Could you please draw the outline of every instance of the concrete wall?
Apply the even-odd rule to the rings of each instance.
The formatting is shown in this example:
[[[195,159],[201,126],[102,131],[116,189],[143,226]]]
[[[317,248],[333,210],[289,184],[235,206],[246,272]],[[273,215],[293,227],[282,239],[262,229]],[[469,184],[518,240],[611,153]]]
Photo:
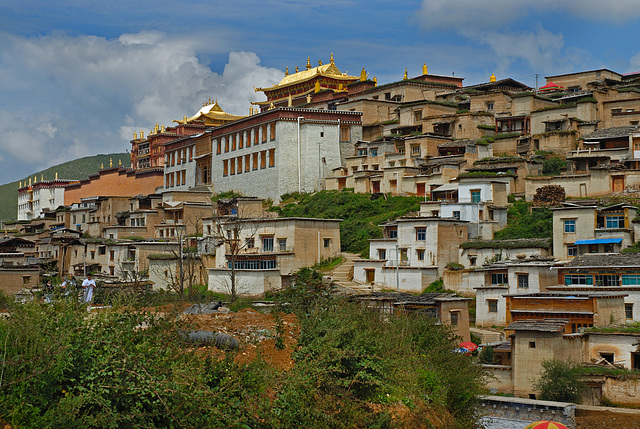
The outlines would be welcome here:
[[[236,270],[236,290],[238,294],[245,295],[259,295],[268,291],[277,290],[282,288],[282,277],[279,269],[271,270]],[[209,274],[209,290],[225,293],[231,293],[230,271],[223,268],[214,268],[208,270]]]
[[[164,174],[162,169],[136,172],[122,168],[114,168],[116,167],[102,170],[98,173],[73,185],[69,185],[65,188],[64,199],[64,205],[70,205],[74,203],[79,203],[82,198],[104,195],[106,192],[111,196],[124,196],[147,195],[155,193],[157,189],[163,187],[164,183]]]
[[[40,270],[32,268],[24,268],[0,267],[0,289],[1,291],[10,295],[18,292],[24,288],[28,288],[37,287],[40,282]]]
[[[504,365],[489,365],[483,364],[482,367],[484,371],[488,374],[487,381],[485,385],[489,390],[491,392],[509,394],[513,392],[512,367]]]
[[[486,428],[497,429],[521,429],[536,421],[545,420],[550,420],[559,422],[571,429],[576,429],[575,415],[576,411],[576,405],[567,403],[516,398],[489,396],[482,396],[480,399],[479,410],[484,416],[482,422]]]

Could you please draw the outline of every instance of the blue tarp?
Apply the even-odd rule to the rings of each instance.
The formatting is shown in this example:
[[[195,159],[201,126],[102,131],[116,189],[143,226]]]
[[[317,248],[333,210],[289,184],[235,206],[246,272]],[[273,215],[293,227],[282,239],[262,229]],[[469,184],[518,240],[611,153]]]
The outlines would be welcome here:
[[[611,238],[609,239],[594,239],[578,240],[574,243],[575,245],[588,244],[621,244],[623,240],[622,238]]]

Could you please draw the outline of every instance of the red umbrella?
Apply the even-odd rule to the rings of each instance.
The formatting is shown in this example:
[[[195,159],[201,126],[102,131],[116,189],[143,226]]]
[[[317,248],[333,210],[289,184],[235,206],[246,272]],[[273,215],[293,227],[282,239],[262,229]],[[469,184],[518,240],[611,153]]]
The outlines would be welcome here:
[[[564,425],[560,423],[552,421],[538,421],[533,423],[532,423],[524,428],[525,429],[569,429]]]
[[[460,347],[465,349],[469,352],[472,352],[478,349],[478,346],[474,343],[470,341],[466,341],[459,344]]]

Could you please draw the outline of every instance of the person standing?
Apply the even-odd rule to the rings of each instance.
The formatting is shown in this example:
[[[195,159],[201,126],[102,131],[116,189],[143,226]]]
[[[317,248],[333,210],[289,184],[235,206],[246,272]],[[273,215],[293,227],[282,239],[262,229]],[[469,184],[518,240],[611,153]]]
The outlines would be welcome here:
[[[62,287],[64,291],[63,296],[67,299],[73,301],[73,300],[77,301],[78,297],[76,287],[76,282],[72,274],[69,272],[67,279],[62,283]]]
[[[45,303],[51,303],[53,302],[53,298],[54,288],[51,279],[48,279],[44,287],[44,297]]]
[[[95,287],[97,287],[95,282],[92,278],[92,274],[88,273],[87,278],[83,281],[82,286],[84,291],[84,295],[83,300],[86,303],[91,303],[91,302],[93,298],[93,291]]]

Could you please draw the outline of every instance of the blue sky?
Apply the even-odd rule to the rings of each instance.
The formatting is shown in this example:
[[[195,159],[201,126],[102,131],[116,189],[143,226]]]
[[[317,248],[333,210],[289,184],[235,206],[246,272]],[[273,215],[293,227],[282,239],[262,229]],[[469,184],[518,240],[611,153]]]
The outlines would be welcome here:
[[[134,131],[147,133],[156,123],[170,125],[171,120],[194,114],[206,99],[216,99],[229,114],[248,114],[249,103],[262,98],[252,87],[269,86],[283,78],[285,66],[303,68],[309,55],[313,65],[328,61],[331,51],[340,70],[357,76],[363,66],[380,84],[401,79],[406,67],[410,76],[420,75],[423,62],[429,66],[429,73],[464,77],[466,86],[487,81],[492,72],[500,79],[510,77],[534,87],[536,73],[543,85],[545,76],[605,67],[621,73],[640,71],[640,0],[618,0],[607,2],[592,0],[472,0],[376,1],[334,0],[220,1],[112,0],[104,2],[73,0],[24,1],[0,0],[0,130],[0,184],[22,179],[46,167],[83,156],[127,150]]]

